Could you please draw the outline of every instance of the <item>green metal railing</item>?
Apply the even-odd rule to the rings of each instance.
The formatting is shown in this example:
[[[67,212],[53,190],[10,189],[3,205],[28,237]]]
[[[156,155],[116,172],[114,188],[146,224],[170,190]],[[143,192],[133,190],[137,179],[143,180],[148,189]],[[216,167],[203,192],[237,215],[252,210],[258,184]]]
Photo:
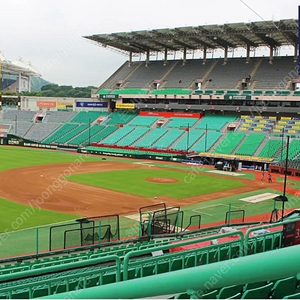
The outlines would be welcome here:
[[[218,289],[225,286],[236,285],[273,280],[295,276],[300,273],[300,261],[299,257],[300,249],[300,245],[289,247],[270,252],[257,254],[203,266],[191,268],[159,275],[146,277],[133,280],[128,280],[118,283],[112,284],[80,290],[73,294],[67,293],[58,294],[45,297],[51,299],[59,299],[72,297],[74,299],[110,299],[114,298],[123,299],[129,299],[160,296],[181,293],[185,292],[189,289],[198,290],[206,290],[208,286],[214,289]]]
[[[154,250],[153,248],[147,249],[142,250],[132,251],[126,254],[123,261],[123,279],[124,281],[128,279],[128,273],[130,257],[131,258],[135,256],[140,256],[148,254],[150,254],[154,251],[159,251],[167,250],[184,246],[191,245],[197,243],[208,241],[215,239],[223,238],[233,236],[239,236],[240,238],[241,248],[242,250],[244,240],[244,236],[242,231],[236,231],[222,234],[215,236],[210,236],[202,237],[177,243],[159,246],[154,248],[156,249]]]

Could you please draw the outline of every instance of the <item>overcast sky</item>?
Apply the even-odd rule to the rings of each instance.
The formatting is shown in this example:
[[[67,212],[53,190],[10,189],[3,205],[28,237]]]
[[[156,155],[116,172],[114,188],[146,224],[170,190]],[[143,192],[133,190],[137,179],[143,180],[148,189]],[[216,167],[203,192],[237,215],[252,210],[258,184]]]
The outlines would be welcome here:
[[[185,1],[171,0],[153,0],[149,1],[127,0],[83,0],[0,0],[1,4],[0,17],[0,50],[8,60],[14,61],[21,57],[24,61],[30,61],[34,67],[41,73],[43,78],[52,82],[62,85],[85,86],[90,85],[99,86],[122,64],[126,61],[127,57],[95,45],[82,37],[87,35],[161,28],[171,28],[183,26],[193,26],[209,24],[220,24],[238,22],[244,22],[298,18],[298,0],[192,0]]]

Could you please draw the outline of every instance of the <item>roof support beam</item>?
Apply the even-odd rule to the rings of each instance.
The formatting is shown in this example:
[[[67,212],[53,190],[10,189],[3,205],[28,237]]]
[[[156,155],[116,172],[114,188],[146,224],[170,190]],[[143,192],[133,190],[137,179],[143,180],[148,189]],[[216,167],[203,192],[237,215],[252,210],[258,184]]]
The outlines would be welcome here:
[[[164,66],[166,66],[167,65],[167,61],[168,49],[169,48],[165,47],[164,54]]]
[[[146,67],[148,67],[150,59],[150,51],[151,50],[147,49],[146,54]]]
[[[186,61],[187,48],[185,47],[183,51],[183,60],[182,65],[185,65]]]

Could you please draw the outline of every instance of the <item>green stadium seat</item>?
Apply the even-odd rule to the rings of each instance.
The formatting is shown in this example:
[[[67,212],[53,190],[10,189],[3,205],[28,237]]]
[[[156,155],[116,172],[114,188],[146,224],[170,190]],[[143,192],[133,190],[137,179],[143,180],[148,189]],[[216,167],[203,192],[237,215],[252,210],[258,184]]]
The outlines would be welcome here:
[[[201,95],[205,92],[202,90],[195,90],[194,93],[196,95]]]
[[[105,274],[100,277],[100,281],[101,285],[109,284],[111,283],[115,283],[116,281],[116,273],[107,273],[109,274]]]
[[[228,299],[230,297],[234,296],[239,293],[241,294],[241,293],[243,289],[243,285],[231,285],[233,286],[229,286],[221,288],[221,289],[218,294],[217,299]]]
[[[215,92],[213,90],[205,90],[204,95],[211,95]]]
[[[93,287],[94,287],[98,285],[99,285],[99,275],[98,274],[96,275],[87,276],[86,279],[86,288]]]
[[[293,294],[285,296],[285,297],[282,298],[285,299],[300,299],[300,292]]]
[[[231,95],[239,95],[240,91],[238,90],[227,90],[226,94]],[[251,96],[251,93],[250,94]]]
[[[197,265],[200,266],[198,265],[203,265],[208,263],[208,253],[203,251],[204,252],[197,253]]]
[[[211,291],[207,293],[201,295],[201,299],[216,299],[217,296],[219,292],[219,290],[214,290],[212,291]]]
[[[216,90],[215,93],[215,95],[224,95],[225,91],[223,90]]]
[[[153,90],[151,94],[154,95],[188,95],[192,92],[191,91],[190,89],[170,88],[165,88],[167,89],[160,89],[162,90],[156,89],[158,90]]]
[[[171,266],[171,271],[180,270],[183,268],[183,260],[181,259],[176,259],[172,261]]]
[[[109,94],[111,93],[111,90],[109,89],[102,89],[98,91],[99,96],[100,95]]]
[[[28,288],[24,288],[26,289],[14,290],[12,291],[11,295],[11,299],[29,299],[30,297],[30,289]]]
[[[196,257],[195,255],[191,255],[191,256],[186,257],[185,263],[184,267],[185,265],[185,268],[188,268],[196,266]]]
[[[241,299],[241,295],[243,294],[240,293],[238,293],[232,296],[227,298],[228,299]]]
[[[262,90],[256,90],[254,91],[253,92],[253,96],[260,96],[264,93],[263,92]]]
[[[0,299],[9,299],[9,293],[7,292],[3,292],[5,293],[0,293]]]
[[[174,298],[167,298],[170,299],[190,299],[190,295],[186,293],[181,293],[175,296],[177,297]]]
[[[165,262],[159,262],[157,265],[157,269],[156,273],[159,274],[167,272],[171,271],[170,270],[170,265],[168,261],[163,261]]]
[[[290,277],[288,278],[287,278],[276,281],[272,290],[272,298],[277,299],[281,299],[288,294],[286,293],[293,294],[297,292],[298,291],[297,288],[298,281],[296,277]]]
[[[137,95],[141,94],[143,95],[148,94],[149,90],[147,89],[132,88],[128,88],[126,89],[117,89],[112,92],[112,94],[119,95],[128,94]]]
[[[268,299],[271,293],[273,283],[269,283],[269,284],[257,288],[246,290],[243,294],[241,298],[242,299]]]
[[[39,298],[41,297],[50,295],[50,286],[48,285],[43,285],[41,286],[36,286],[32,288],[32,298]]]
[[[242,93],[242,95],[252,95],[252,91],[250,90],[244,90]]]
[[[141,276],[144,277],[149,276],[154,274],[154,271],[155,265],[153,264],[149,265],[143,265],[141,271]]]
[[[276,93],[272,90],[266,90],[264,94],[266,96],[272,96]]]
[[[266,285],[268,283],[265,281],[261,281],[263,282],[246,283],[244,286],[243,291],[245,292],[247,290],[255,289]]]
[[[295,90],[293,96],[300,96],[300,90],[297,90],[296,92]]]

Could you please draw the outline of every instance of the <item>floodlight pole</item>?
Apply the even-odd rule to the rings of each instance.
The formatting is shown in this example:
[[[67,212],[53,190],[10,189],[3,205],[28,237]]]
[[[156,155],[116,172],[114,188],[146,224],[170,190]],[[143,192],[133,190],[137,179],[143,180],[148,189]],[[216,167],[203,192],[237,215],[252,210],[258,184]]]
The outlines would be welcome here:
[[[188,122],[187,133],[187,153],[189,149],[189,124]]]
[[[89,143],[88,145],[90,146],[90,136],[91,138],[90,134],[91,120],[89,118],[89,141],[88,139]]]
[[[287,146],[286,151],[285,168],[284,185],[283,193],[283,197],[287,197],[284,195],[286,195],[286,191],[287,177],[288,162],[289,148],[289,142],[290,136],[287,136]],[[282,220],[283,222],[284,212],[284,206],[285,201],[282,201]]]
[[[284,126],[282,129],[282,141],[281,154],[281,162],[283,159],[282,155],[283,153],[282,154],[283,150],[284,136]]]
[[[207,125],[206,123],[205,134],[205,151],[204,152],[208,151],[207,150]]]

